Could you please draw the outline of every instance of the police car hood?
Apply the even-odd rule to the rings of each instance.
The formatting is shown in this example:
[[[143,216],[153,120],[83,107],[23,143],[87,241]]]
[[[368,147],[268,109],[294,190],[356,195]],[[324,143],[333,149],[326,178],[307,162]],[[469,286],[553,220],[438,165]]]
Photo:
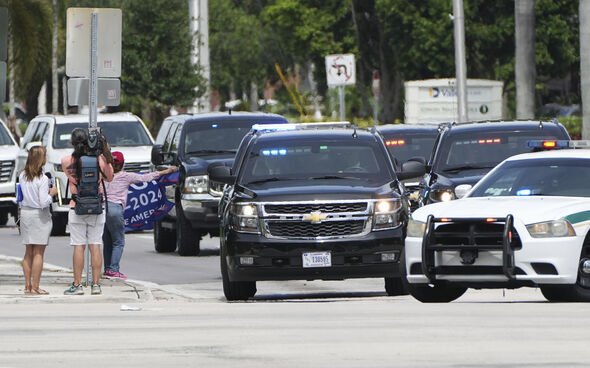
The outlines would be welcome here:
[[[465,198],[448,202],[443,202],[427,205],[416,210],[412,215],[413,219],[425,222],[430,213],[435,217],[458,218],[503,218],[509,214],[513,215],[516,221],[527,224],[558,219],[574,214],[590,210],[590,198],[574,197],[529,196],[513,197],[483,197]]]
[[[309,180],[293,180],[246,185],[246,188],[253,193],[256,200],[263,201],[306,201],[339,200],[372,199],[387,197],[392,197],[393,190],[389,184],[378,183],[356,180],[318,180],[311,186]]]

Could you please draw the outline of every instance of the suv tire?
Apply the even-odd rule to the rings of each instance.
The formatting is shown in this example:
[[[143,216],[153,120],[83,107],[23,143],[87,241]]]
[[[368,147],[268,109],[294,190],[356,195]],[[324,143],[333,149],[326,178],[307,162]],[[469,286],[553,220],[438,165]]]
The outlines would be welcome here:
[[[220,260],[224,294],[228,302],[229,301],[244,301],[254,296],[257,290],[255,281],[242,281],[238,282],[230,281],[228,272],[227,267],[226,256],[221,252],[220,256]]]
[[[189,221],[186,220],[180,203],[176,203],[177,218],[176,229],[176,247],[180,256],[197,256],[200,252],[200,242],[201,236],[200,232],[193,229]]]
[[[173,231],[162,227],[162,221],[157,221],[154,225],[154,231],[153,229],[154,239],[154,244],[156,252],[161,253],[168,253],[176,251],[176,233]]]
[[[408,295],[409,294],[406,288],[405,288],[401,279],[401,277],[387,277],[383,280],[385,280],[385,290],[388,296]]]
[[[7,224],[8,220],[9,210],[7,209],[5,210],[0,210],[0,226],[3,226]]]
[[[54,213],[52,217],[53,224],[51,234],[53,236],[62,236],[66,235],[66,228],[68,221],[68,217],[67,213]]]

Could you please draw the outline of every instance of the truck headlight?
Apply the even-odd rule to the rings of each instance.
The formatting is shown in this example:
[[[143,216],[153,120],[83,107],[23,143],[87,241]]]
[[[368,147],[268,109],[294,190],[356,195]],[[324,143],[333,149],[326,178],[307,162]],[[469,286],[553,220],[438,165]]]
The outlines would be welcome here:
[[[201,175],[197,176],[190,176],[186,177],[184,182],[183,193],[196,194],[207,193],[209,184],[209,180],[208,175]]]
[[[425,232],[426,226],[425,222],[420,221],[412,219],[409,219],[407,226],[407,236],[410,237],[415,237],[422,238]]]
[[[239,232],[252,233],[260,233],[259,229],[258,212],[257,206],[253,204],[243,203],[232,205],[230,212],[232,216],[232,223],[235,230]]]
[[[446,189],[436,189],[431,191],[429,196],[432,201],[435,202],[446,202],[455,199],[455,195],[453,189],[449,188],[444,188]]]
[[[535,238],[565,237],[572,236],[576,236],[575,231],[569,221],[562,219],[557,220],[542,222],[526,225],[526,227],[530,235]]]
[[[387,200],[380,200],[374,204],[373,230],[380,230],[393,228],[399,225],[398,216],[398,212],[401,207],[401,203],[400,200],[394,199],[389,199]]]

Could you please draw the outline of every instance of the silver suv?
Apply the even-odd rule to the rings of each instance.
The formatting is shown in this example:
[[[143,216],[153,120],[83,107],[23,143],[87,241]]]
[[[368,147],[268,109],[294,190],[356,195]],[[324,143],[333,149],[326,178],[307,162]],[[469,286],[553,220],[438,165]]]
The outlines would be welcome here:
[[[6,225],[10,214],[16,219],[17,215],[17,209],[15,193],[15,186],[17,174],[17,170],[15,170],[15,161],[19,149],[17,144],[4,122],[0,119],[0,225]]]
[[[44,171],[51,173],[58,190],[57,201],[52,204],[53,220],[53,228],[52,235],[64,235],[66,231],[70,196],[67,183],[67,178],[61,166],[61,158],[73,152],[70,142],[72,130],[76,128],[88,128],[89,115],[40,115],[31,121],[21,141],[21,146],[17,162],[17,169],[22,170],[26,161],[29,149],[36,145],[44,145],[47,149],[47,161]],[[98,125],[102,130],[107,139],[112,151],[122,151],[125,157],[125,171],[151,171],[150,157],[153,139],[142,120],[138,117],[130,113],[98,114]]]

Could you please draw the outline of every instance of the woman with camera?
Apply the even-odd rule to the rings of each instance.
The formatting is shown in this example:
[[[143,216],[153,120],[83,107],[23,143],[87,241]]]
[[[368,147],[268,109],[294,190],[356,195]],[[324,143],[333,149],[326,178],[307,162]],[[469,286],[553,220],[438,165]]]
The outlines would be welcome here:
[[[52,220],[50,210],[52,198],[57,192],[55,187],[49,188],[49,178],[43,174],[43,168],[46,162],[46,149],[42,146],[35,146],[30,149],[24,169],[19,178],[19,184],[23,199],[20,204],[20,226],[22,241],[26,246],[25,254],[22,262],[22,266],[25,279],[25,294],[48,294],[48,292],[40,288],[40,281],[44,260],[44,253],[49,240],[52,227]]]
[[[100,248],[105,220],[105,211],[99,214],[77,214],[75,210],[76,202],[73,198],[70,204],[70,210],[68,214],[68,221],[70,233],[70,244],[74,247],[73,258],[74,282],[63,294],[70,295],[80,295],[85,294],[81,282],[84,265],[84,252],[87,243],[91,254],[92,278],[91,295],[98,295],[102,293],[99,281],[101,276],[102,264],[102,256]],[[82,182],[82,156],[91,156],[96,159],[99,172],[97,180],[99,184],[104,180],[108,182],[112,181],[113,175],[112,159],[109,146],[101,135],[99,139],[97,153],[89,145],[88,133],[85,129],[77,128],[72,131],[71,141],[74,151],[71,155],[62,158],[61,165],[68,178],[69,191],[75,199],[79,194],[79,186]],[[104,189],[102,184],[97,186],[97,196],[101,197],[104,205]]]

